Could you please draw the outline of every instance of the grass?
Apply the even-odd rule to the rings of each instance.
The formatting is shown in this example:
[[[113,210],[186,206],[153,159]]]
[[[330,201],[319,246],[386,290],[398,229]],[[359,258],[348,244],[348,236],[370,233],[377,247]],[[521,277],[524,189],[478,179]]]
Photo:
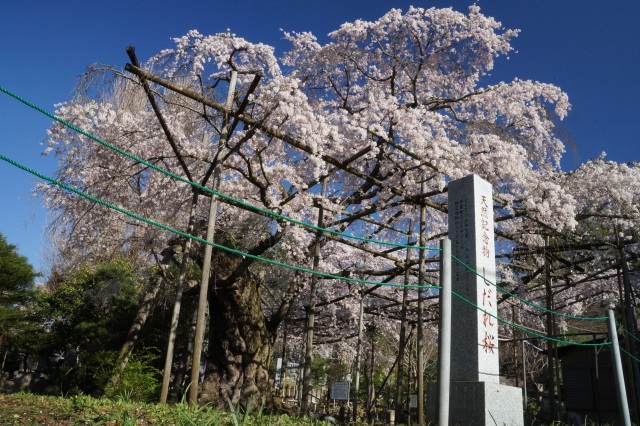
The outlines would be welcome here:
[[[67,397],[42,396],[24,393],[16,394],[0,394],[0,425],[34,425],[59,426],[92,425],[123,426],[171,425],[184,426],[190,425],[205,426],[328,426],[328,423],[308,418],[290,417],[286,415],[273,416],[264,414],[261,410],[251,413],[245,413],[240,406],[235,407],[230,404],[231,412],[225,412],[204,407],[189,407],[184,401],[173,406],[130,402],[126,395],[115,400],[103,398],[99,399],[83,395]],[[584,426],[597,425],[585,420]],[[552,423],[556,426],[567,425],[563,423]]]
[[[265,426],[326,425],[326,423],[308,418],[289,417],[285,415],[275,416],[265,415],[260,411],[253,414],[238,416],[238,412],[229,413],[204,407],[190,407],[183,402],[173,406],[130,402],[125,398],[111,399],[98,399],[83,395],[66,398],[19,393],[10,395],[0,394],[0,425],[54,425],[59,426],[86,425],[130,426],[153,425],[175,425],[232,426],[240,424],[248,426]]]

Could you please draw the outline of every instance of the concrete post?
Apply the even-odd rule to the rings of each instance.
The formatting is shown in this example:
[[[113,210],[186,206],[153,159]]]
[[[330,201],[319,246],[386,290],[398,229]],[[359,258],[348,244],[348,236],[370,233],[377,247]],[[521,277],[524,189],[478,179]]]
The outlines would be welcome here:
[[[438,417],[440,426],[448,426],[449,422],[450,368],[451,346],[451,241],[448,239],[443,239],[440,243],[441,252],[440,275],[440,316],[439,345],[439,352],[438,356],[439,368],[439,402]]]

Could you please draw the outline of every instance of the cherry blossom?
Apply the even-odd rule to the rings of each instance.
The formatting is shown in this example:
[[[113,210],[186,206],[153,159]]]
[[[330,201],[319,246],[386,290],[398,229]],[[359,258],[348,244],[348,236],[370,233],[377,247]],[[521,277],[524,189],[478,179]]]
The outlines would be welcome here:
[[[315,238],[322,238],[319,270],[346,279],[319,279],[318,353],[337,353],[343,360],[354,357],[352,340],[362,293],[367,312],[390,339],[398,336],[402,287],[362,285],[347,278],[402,284],[404,270],[409,268],[409,284],[417,284],[417,250],[410,250],[407,264],[405,249],[352,238],[348,235],[401,244],[419,232],[419,204],[428,206],[427,233],[430,248],[447,232],[447,183],[473,172],[493,183],[499,252],[506,260],[499,264],[500,285],[539,303],[545,296],[539,280],[528,273],[543,264],[546,241],[552,236],[564,262],[582,264],[583,252],[572,248],[577,240],[594,241],[593,227],[607,220],[632,238],[629,247],[638,240],[640,181],[637,166],[594,160],[567,174],[559,168],[565,148],[556,126],[571,110],[567,95],[554,85],[517,79],[487,86],[485,77],[512,48],[510,42],[519,33],[486,16],[474,4],[466,14],[449,9],[393,9],[376,21],[345,22],[324,45],[311,33],[283,32],[292,47],[279,59],[271,46],[251,43],[229,32],[208,36],[193,30],[141,66],[144,70],[218,103],[226,97],[230,70],[238,73],[237,93],[230,111],[211,107],[159,84],[150,85],[174,141],[170,142],[135,75],[118,73],[89,92],[98,96],[79,96],[58,107],[57,115],[125,151],[191,181],[210,188],[212,163],[223,159],[218,191],[240,201],[283,216],[276,217],[230,202],[219,208],[218,239],[238,250],[308,269]],[[310,283],[308,274],[289,272],[217,249],[218,268],[211,278],[216,309],[211,318],[230,326],[225,330],[218,325],[209,342],[220,357],[210,358],[204,398],[223,406],[252,394],[267,396],[266,364],[280,324],[288,315],[300,331]],[[49,131],[47,151],[59,157],[59,180],[139,215],[182,231],[186,230],[193,187],[101,145],[56,122]],[[102,259],[126,251],[145,264],[176,240],[172,234],[49,186],[41,187],[54,217],[53,229],[64,238],[68,265],[83,259]],[[567,296],[596,294],[600,285],[612,286],[610,278],[583,281],[599,263],[591,260],[578,269],[558,271],[558,279],[565,280]],[[321,236],[313,229],[288,222],[284,217],[316,225],[320,208],[324,209],[324,227],[340,233]],[[202,237],[209,204],[200,196],[196,234]],[[437,286],[436,254],[428,252],[427,280]],[[585,297],[565,308],[576,314],[588,309]],[[426,318],[436,320],[436,297],[427,301]],[[523,314],[520,319],[540,327],[540,315]],[[252,356],[261,361],[245,369],[232,369]],[[202,243],[195,245],[194,256],[200,263]],[[321,197],[320,182],[327,181],[327,194]],[[408,298],[414,302],[418,293],[412,288]],[[602,299],[611,301],[611,290]]]

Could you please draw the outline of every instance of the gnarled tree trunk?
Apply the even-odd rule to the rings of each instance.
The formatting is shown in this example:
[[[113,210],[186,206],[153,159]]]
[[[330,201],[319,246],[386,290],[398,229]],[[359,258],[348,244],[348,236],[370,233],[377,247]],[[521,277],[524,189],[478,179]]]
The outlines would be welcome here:
[[[210,319],[209,324],[209,350],[207,356],[205,377],[199,401],[210,403],[215,406],[227,408],[229,400],[234,406],[240,403],[247,403],[250,397],[252,406],[271,405],[271,395],[268,370],[271,349],[275,339],[275,333],[268,326],[261,304],[258,282],[250,278],[238,280],[230,286],[212,290],[209,300]]]

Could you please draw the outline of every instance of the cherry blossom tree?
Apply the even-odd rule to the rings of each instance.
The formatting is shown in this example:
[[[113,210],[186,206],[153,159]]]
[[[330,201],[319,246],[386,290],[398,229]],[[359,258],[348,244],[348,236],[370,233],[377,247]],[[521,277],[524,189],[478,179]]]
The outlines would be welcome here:
[[[432,242],[447,233],[447,182],[473,172],[494,183],[498,242],[508,261],[500,264],[503,287],[516,288],[534,280],[513,267],[515,255],[539,259],[545,235],[583,235],[594,217],[622,219],[625,229],[637,229],[637,172],[637,167],[592,162],[568,175],[558,169],[565,146],[556,125],[570,110],[567,95],[553,85],[517,79],[492,85],[482,84],[498,58],[510,54],[518,30],[509,30],[471,5],[467,14],[448,9],[393,9],[378,20],[347,23],[329,34],[330,41],[323,44],[310,33],[284,33],[292,48],[279,59],[271,46],[252,43],[228,32],[207,36],[193,30],[142,65],[127,66],[128,74],[109,69],[113,78],[97,80],[70,102],[59,106],[58,115],[136,157],[125,157],[58,123],[49,132],[49,148],[60,158],[59,180],[153,221],[202,237],[207,214],[205,199],[215,164],[222,164],[219,192],[262,209],[258,211],[239,202],[226,202],[219,209],[216,242],[250,256],[214,249],[214,271],[209,281],[209,349],[201,399],[223,407],[255,395],[254,401],[265,402],[269,394],[267,367],[279,324],[293,308],[303,318],[310,276],[257,262],[254,256],[283,261],[298,268],[310,269],[316,231],[284,218],[316,224],[319,206],[325,210],[324,227],[337,233],[322,233],[320,271],[343,278],[319,280],[319,342],[335,345],[330,336],[350,337],[356,318],[362,280],[400,284],[407,269],[410,284],[417,284],[417,251],[408,255],[397,247],[349,238],[345,234],[402,244],[419,230],[419,205],[428,206],[427,239]],[[126,250],[144,263],[175,244],[175,235],[52,187],[43,187],[57,232],[64,237],[67,262],[108,257]],[[402,305],[402,288],[388,286],[364,287],[372,301],[370,308],[385,306],[387,335],[395,335]],[[597,176],[604,167],[617,178],[626,191],[618,192],[615,207]],[[223,107],[231,70],[239,74],[232,111]],[[190,255],[201,266],[203,243],[194,243]],[[148,84],[158,108],[152,109],[140,82]],[[167,170],[183,179],[177,180],[150,165]],[[321,196],[320,181],[327,181],[326,195]],[[348,354],[354,347],[343,342],[341,350]],[[436,285],[436,270],[426,275]]]

